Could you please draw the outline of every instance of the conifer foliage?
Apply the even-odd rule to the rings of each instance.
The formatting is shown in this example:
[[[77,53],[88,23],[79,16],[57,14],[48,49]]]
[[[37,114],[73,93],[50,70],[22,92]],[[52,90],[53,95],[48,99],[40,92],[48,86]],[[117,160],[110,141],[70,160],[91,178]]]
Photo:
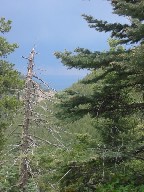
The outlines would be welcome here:
[[[138,167],[143,166],[144,154],[144,140],[143,123],[144,102],[143,98],[144,90],[144,80],[143,76],[144,72],[144,67],[143,63],[144,57],[144,0],[113,0],[111,3],[113,7],[113,13],[128,18],[128,22],[126,24],[116,23],[110,23],[106,21],[99,20],[87,15],[83,15],[84,19],[88,22],[89,26],[100,32],[111,32],[111,38],[109,42],[110,47],[109,51],[100,52],[98,51],[92,52],[89,50],[81,48],[77,48],[74,53],[66,51],[64,53],[56,51],[55,56],[61,60],[63,64],[70,68],[87,69],[91,70],[90,74],[75,86],[68,89],[62,94],[59,96],[61,100],[59,113],[56,115],[61,119],[66,119],[72,121],[79,119],[88,114],[95,120],[94,126],[101,136],[101,144],[96,149],[95,156],[97,156],[95,163],[100,163],[106,167],[100,177],[92,172],[86,180],[83,172],[87,172],[88,176],[92,165],[90,160],[77,165],[81,171],[81,167],[86,167],[78,176],[71,175],[68,179],[73,178],[69,185],[65,180],[66,188],[77,185],[76,180],[80,177],[84,187],[73,191],[105,191],[117,189],[117,191],[124,191],[132,189],[136,191],[142,191],[144,183],[143,184],[142,178],[144,175],[144,170],[136,169],[135,167],[137,163]],[[90,183],[91,179],[91,183],[88,188],[87,183]],[[102,186],[104,190],[100,190]],[[139,183],[136,178],[139,178]],[[117,183],[114,179],[117,178]],[[87,169],[88,165],[90,169]]]
[[[7,60],[7,56],[15,50],[18,46],[17,44],[10,44],[6,39],[4,36],[5,33],[10,31],[11,27],[11,22],[10,20],[6,21],[5,18],[1,18],[0,21],[0,34],[1,32],[2,36],[0,36],[0,150],[4,141],[3,135],[5,129],[8,124],[9,120],[11,120],[14,111],[15,111],[19,104],[19,102],[16,94],[19,89],[22,88],[22,80],[20,79],[20,75],[17,71],[13,69],[13,64],[9,63]]]

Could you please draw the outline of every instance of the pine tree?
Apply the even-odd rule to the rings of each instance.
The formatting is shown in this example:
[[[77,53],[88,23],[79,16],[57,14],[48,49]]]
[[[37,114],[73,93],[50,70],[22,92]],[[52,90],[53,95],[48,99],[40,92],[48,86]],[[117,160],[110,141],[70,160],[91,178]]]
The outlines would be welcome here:
[[[4,141],[4,132],[9,123],[12,118],[14,112],[20,103],[19,104],[17,93],[18,89],[22,88],[22,84],[23,84],[22,80],[20,79],[20,75],[13,67],[14,65],[10,63],[6,60],[8,55],[14,51],[18,46],[17,44],[11,44],[4,38],[4,34],[7,32],[9,32],[11,28],[10,23],[11,25],[11,21],[10,20],[6,21],[5,18],[1,18],[0,21],[0,30],[1,34],[3,34],[0,38],[0,55],[1,59],[0,60],[0,150]]]
[[[100,32],[111,32],[111,40],[109,41],[110,47],[109,51],[100,52],[98,51],[92,52],[89,50],[81,48],[77,48],[74,53],[66,51],[64,53],[60,52],[55,53],[56,57],[60,59],[64,65],[71,68],[86,69],[90,69],[92,72],[78,84],[80,86],[74,86],[66,90],[63,94],[59,95],[61,100],[60,105],[60,111],[57,115],[59,118],[74,121],[89,113],[95,121],[94,126],[101,136],[102,140],[102,144],[97,149],[97,154],[107,168],[105,168],[102,177],[103,181],[101,181],[104,185],[106,181],[112,180],[113,176],[108,179],[108,170],[121,179],[127,175],[128,179],[123,185],[128,185],[128,181],[133,181],[135,185],[141,185],[143,184],[140,175],[144,175],[143,170],[137,169],[136,173],[132,170],[132,166],[137,162],[139,166],[143,164],[143,153],[144,149],[143,134],[143,115],[144,103],[143,96],[144,80],[143,76],[144,72],[143,62],[144,58],[144,23],[144,1],[140,0],[116,0],[111,2],[113,8],[113,12],[118,15],[128,17],[129,21],[125,24],[117,23],[109,23],[105,21],[95,19],[91,16],[83,15],[84,19],[88,22],[90,27],[95,29]],[[131,168],[127,170],[133,172],[122,173],[121,170],[128,166]],[[139,184],[137,182],[136,175],[140,178]],[[95,181],[92,185],[98,185]],[[128,48],[123,48],[126,44]],[[115,170],[114,165],[118,167]],[[123,175],[118,175],[118,173]]]

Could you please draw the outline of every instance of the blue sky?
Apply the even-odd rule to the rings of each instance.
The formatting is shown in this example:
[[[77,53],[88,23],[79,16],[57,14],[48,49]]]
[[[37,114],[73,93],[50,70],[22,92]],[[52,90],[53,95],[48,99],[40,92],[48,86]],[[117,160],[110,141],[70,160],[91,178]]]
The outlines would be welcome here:
[[[112,9],[110,3],[105,0],[36,0],[0,0],[1,8],[0,7],[1,16],[6,18],[12,20],[12,28],[10,32],[5,36],[11,43],[15,42],[19,44],[19,48],[12,54],[10,55],[9,60],[14,63],[16,69],[26,75],[27,61],[20,56],[24,56],[27,57],[31,49],[35,46],[36,50],[39,54],[35,56],[35,72],[41,77],[52,87],[58,90],[64,89],[68,87],[78,80],[84,77],[88,72],[83,70],[68,70],[53,55],[55,51],[64,51],[64,49],[71,51],[78,47],[87,48],[91,50],[104,50],[108,49],[107,40],[110,34],[99,33],[94,30],[89,28],[87,22],[80,16],[84,13],[96,17],[94,18],[106,20],[112,22],[117,22],[115,21],[124,22],[125,19],[112,14]]]

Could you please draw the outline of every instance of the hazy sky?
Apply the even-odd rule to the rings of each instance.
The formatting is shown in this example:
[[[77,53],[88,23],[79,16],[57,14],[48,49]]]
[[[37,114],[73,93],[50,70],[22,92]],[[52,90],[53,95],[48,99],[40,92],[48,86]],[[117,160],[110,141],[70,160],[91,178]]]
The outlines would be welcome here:
[[[54,57],[53,53],[56,51],[64,51],[64,49],[72,51],[78,47],[87,48],[91,50],[104,50],[108,49],[107,40],[110,34],[99,33],[94,30],[89,28],[87,22],[80,16],[84,13],[96,17],[94,18],[106,20],[112,22],[117,22],[115,21],[123,22],[124,19],[112,14],[112,9],[110,4],[105,0],[37,0],[0,0],[0,10],[1,16],[6,18],[12,20],[12,29],[6,36],[11,43],[15,42],[19,44],[19,48],[8,58],[11,62],[15,63],[15,68],[24,74],[26,74],[27,60],[21,58],[21,56],[27,57],[29,53],[35,44],[36,50],[39,54],[35,58],[35,69],[36,73],[46,81],[52,87],[58,90],[61,90],[70,86],[74,82],[83,77],[87,74],[87,71],[81,71],[73,69],[72,70],[68,70]]]

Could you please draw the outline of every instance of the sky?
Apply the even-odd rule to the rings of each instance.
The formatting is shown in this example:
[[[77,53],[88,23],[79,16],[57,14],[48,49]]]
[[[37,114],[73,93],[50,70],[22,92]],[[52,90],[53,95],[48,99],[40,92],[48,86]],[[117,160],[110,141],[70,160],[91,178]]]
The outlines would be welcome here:
[[[5,35],[5,36],[11,44],[16,42],[20,47],[16,51],[9,56],[9,61],[15,64],[15,68],[23,74],[25,75],[27,71],[27,60],[22,58],[22,56],[27,57],[34,46],[35,50],[39,53],[35,56],[35,65],[34,67],[35,73],[53,88],[59,91],[69,87],[75,82],[83,78],[88,72],[87,70],[78,70],[74,69],[68,70],[59,60],[55,58],[54,53],[56,51],[62,51],[66,50],[71,51],[78,47],[85,48],[89,49],[93,51],[102,51],[108,49],[108,45],[107,40],[110,34],[108,33],[100,33],[94,30],[89,28],[87,22],[82,18],[82,14],[92,15],[94,17],[98,19],[106,20],[110,22],[125,22],[125,18],[122,18],[112,14],[112,8],[109,2],[105,0],[0,0],[0,9],[1,17],[4,17],[8,20],[12,20],[12,28],[10,32]]]

